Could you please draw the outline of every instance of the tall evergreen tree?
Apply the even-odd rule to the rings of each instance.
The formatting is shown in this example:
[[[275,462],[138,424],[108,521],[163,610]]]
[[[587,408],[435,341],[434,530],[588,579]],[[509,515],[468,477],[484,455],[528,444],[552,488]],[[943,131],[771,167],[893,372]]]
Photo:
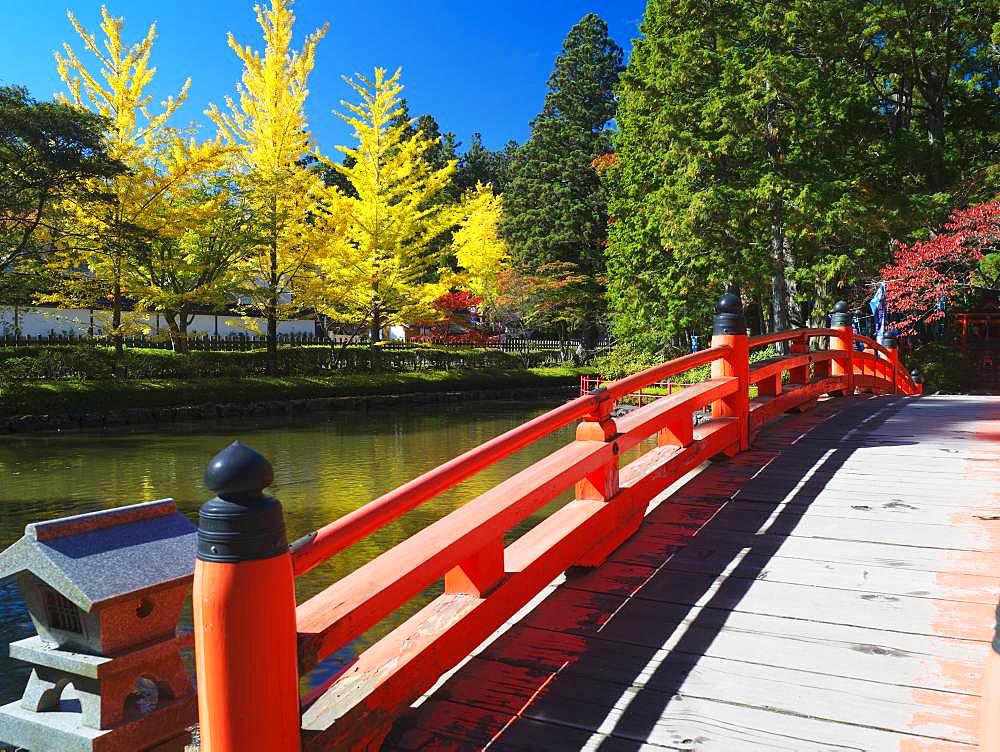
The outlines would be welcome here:
[[[859,253],[870,242],[871,223],[864,220],[878,208],[863,192],[865,172],[876,157],[867,151],[877,124],[855,66],[844,57],[843,4],[834,0],[716,3],[651,0],[621,88],[616,147],[619,164],[611,172],[614,185],[611,214],[616,218],[609,243],[610,300],[619,334],[634,340],[649,339],[658,343],[701,330],[709,315],[705,303],[725,284],[738,283],[747,298],[758,300],[762,326],[779,330],[808,321],[818,298],[856,274]]]
[[[622,69],[623,51],[609,36],[606,23],[594,14],[587,14],[569,31],[548,83],[549,89],[541,113],[533,120],[531,138],[515,153],[510,166],[510,180],[505,192],[505,218],[501,229],[516,264],[533,270],[552,262],[571,263],[594,287],[601,284],[604,273],[604,250],[607,228],[607,204],[601,178],[591,165],[594,159],[610,150],[609,122],[615,117],[616,102],[614,89]],[[603,312],[597,305],[585,315],[581,333],[590,343],[596,339],[597,323]]]
[[[499,195],[506,192],[509,180],[508,176],[510,162],[518,147],[516,141],[510,140],[502,150],[492,151],[483,144],[481,134],[477,132],[472,135],[470,144],[465,153],[459,158],[454,183],[461,193],[473,189],[480,183],[491,186],[494,193]]]
[[[907,227],[923,227],[925,232],[938,230],[951,210],[993,199],[1000,191],[1000,4],[995,0],[938,0],[916,3],[906,0],[879,2],[862,2],[863,13],[856,14],[860,43],[845,47],[844,56],[852,55],[870,85],[875,107],[883,113],[885,137],[881,160],[891,169],[879,191],[895,194],[899,209],[897,230],[904,235]]]
[[[791,0],[715,2],[651,0],[621,86],[611,213],[615,218],[608,247],[610,300],[620,336],[659,343],[704,329],[710,314],[705,304],[725,284],[737,283],[759,316],[751,317],[751,326],[782,329],[806,323],[836,297],[862,290],[886,259],[892,239],[911,239],[914,225],[933,233],[950,208],[996,195],[1000,146],[1000,66],[990,35],[996,20],[997,0],[944,0],[920,4],[904,0]]]

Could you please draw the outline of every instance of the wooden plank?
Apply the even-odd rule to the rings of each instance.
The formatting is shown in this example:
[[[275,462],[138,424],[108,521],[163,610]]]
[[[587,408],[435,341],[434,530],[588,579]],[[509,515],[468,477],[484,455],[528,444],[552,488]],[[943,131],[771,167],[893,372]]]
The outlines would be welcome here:
[[[602,734],[489,710],[457,702],[441,700],[428,707],[418,708],[402,718],[382,748],[383,752],[413,752],[427,750],[467,750],[482,749],[488,744],[488,749],[515,752],[576,752],[580,750],[600,750],[604,752],[663,752],[663,746],[622,739]]]
[[[550,668],[535,662],[523,650],[514,661],[508,655],[499,660],[478,658],[440,688],[439,699],[594,731],[609,731],[628,738],[665,742],[647,735],[650,720],[659,725],[663,711],[691,710],[692,704],[724,714],[728,709],[711,707],[715,703],[776,713],[772,727],[786,734],[797,728],[802,717],[846,725],[848,734],[868,736],[869,730],[969,744],[976,742],[977,697],[944,692],[915,692],[909,688],[810,673],[738,661],[668,653],[640,654],[621,651],[619,644],[594,638],[587,641],[585,652]],[[913,723],[915,713],[928,718],[926,722]]]
[[[794,513],[795,509],[785,512],[783,508],[777,517],[760,512],[737,510],[720,512],[712,521],[711,530],[735,533],[777,533],[784,536],[842,541],[846,543],[867,542],[945,550],[992,552],[996,546],[990,536],[981,530],[969,526],[952,528],[939,525],[913,522],[881,521],[874,525],[863,519],[851,519]],[[649,524],[657,524],[652,518]]]
[[[722,609],[684,606],[636,598],[631,600],[564,587],[558,590],[522,622],[521,629],[532,627],[550,632],[561,650],[566,650],[566,635],[582,638],[594,635],[618,643],[697,656],[703,655],[822,674],[916,688],[977,695],[983,663],[989,648],[986,642],[788,618],[739,611],[729,612]],[[482,654],[502,660],[512,641],[526,640],[525,632],[507,633]]]
[[[985,640],[990,636],[995,619],[995,604],[952,601],[941,603],[930,598],[857,591],[734,577],[723,575],[671,572],[668,577],[652,579],[637,592],[636,597],[686,606],[702,605],[727,611],[752,613],[795,619],[974,640]]]
[[[977,535],[982,536],[982,523],[1000,521],[1000,504],[991,508],[971,507],[964,505],[942,505],[914,499],[873,501],[868,499],[840,499],[835,501],[828,496],[820,501],[797,498],[781,503],[737,497],[737,501],[727,502],[726,511],[735,514],[754,514],[753,508],[758,507],[775,512],[780,511],[784,514],[823,518],[830,517],[878,522],[894,522],[917,523],[923,525],[944,525],[950,527],[971,527],[977,529]]]
[[[888,544],[880,541],[854,541],[846,548],[840,540],[779,535],[774,533],[757,533],[718,529],[708,525],[697,532],[699,541],[713,540],[722,546],[737,546],[777,552],[781,556],[798,559],[859,564],[863,566],[882,566],[908,570],[994,576],[1000,571],[1000,555],[996,552],[976,552],[972,556],[963,551],[949,551],[942,557],[941,549],[926,547]],[[653,546],[658,542],[664,552],[669,553],[691,542],[692,529],[674,525],[657,525],[648,518],[641,539],[633,542],[635,547],[641,548],[647,539]],[[624,548],[633,545],[631,540],[611,557],[615,560],[626,561],[626,556],[618,556]]]
[[[789,584],[831,588],[868,593],[996,605],[1000,588],[996,577],[955,574],[941,575],[937,573],[790,558],[723,545],[705,546],[695,542],[673,554],[668,561],[656,569],[618,561],[609,562],[597,571],[569,579],[566,586],[614,594],[624,594],[636,591],[654,576],[662,580],[678,572],[709,575],[728,571],[727,578],[756,579]]]
[[[773,709],[708,700],[684,693],[670,695],[648,688],[624,687],[576,676],[564,683],[539,674],[525,668],[478,662],[475,667],[484,675],[440,701],[455,706],[444,720],[439,706],[415,713],[408,721],[414,727],[446,728],[450,735],[464,735],[469,749],[495,746],[517,738],[512,731],[526,718],[546,723],[553,735],[564,729],[575,729],[668,749],[707,750],[762,749],[779,750],[899,750],[901,742],[933,745],[942,750],[973,749],[969,745],[852,724],[830,722],[798,712],[778,712]],[[542,738],[534,736],[535,749],[541,748]],[[482,706],[472,703],[484,697]]]

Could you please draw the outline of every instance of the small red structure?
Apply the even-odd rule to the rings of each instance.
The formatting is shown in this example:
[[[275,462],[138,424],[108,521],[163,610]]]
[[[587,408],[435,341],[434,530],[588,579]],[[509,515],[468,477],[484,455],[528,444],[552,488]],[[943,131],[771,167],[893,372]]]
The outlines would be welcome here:
[[[962,351],[969,356],[977,375],[977,380],[984,384],[996,386],[1000,381],[1000,370],[997,365],[1000,361],[1000,312],[986,312],[974,313],[955,313],[954,320],[961,332],[960,344]]]

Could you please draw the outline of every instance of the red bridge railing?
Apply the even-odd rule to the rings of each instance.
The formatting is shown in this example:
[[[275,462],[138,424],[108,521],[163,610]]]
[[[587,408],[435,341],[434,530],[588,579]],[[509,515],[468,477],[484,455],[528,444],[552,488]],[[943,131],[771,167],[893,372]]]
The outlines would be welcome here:
[[[394,719],[569,566],[596,566],[639,528],[649,501],[707,459],[746,450],[761,427],[786,411],[808,409],[820,396],[868,392],[918,394],[921,390],[898,360],[896,349],[853,334],[844,304],[838,304],[831,329],[802,329],[748,338],[738,298],[728,294],[718,304],[712,346],[594,389],[439,466],[285,548],[283,522],[261,506],[276,501],[260,494],[272,478],[249,460],[239,459],[239,471],[226,471],[225,451],[214,461],[217,502],[251,510],[255,523],[240,519],[229,527],[232,539],[252,537],[258,547],[229,558],[212,552],[229,544],[211,513],[204,512],[194,593],[202,748],[208,752],[376,749]],[[295,607],[294,579],[428,500],[544,436],[576,422],[575,439],[402,542]],[[444,580],[444,593],[361,654],[351,665],[301,699],[297,681],[323,660],[343,648],[433,584]],[[708,379],[649,402],[621,417],[611,418],[616,401],[707,363],[712,370]],[[575,489],[574,499],[507,546],[504,535],[568,489]],[[788,341],[790,354],[750,365],[750,349]],[[657,446],[622,466],[622,453],[652,436]],[[695,425],[692,414],[710,405],[712,418]],[[828,349],[809,349],[816,342],[828,342]]]
[[[676,383],[668,379],[652,383],[641,389],[620,399],[635,407],[640,407],[664,396],[670,396],[676,390],[682,389],[689,384],[683,383]],[[581,396],[602,386],[613,383],[613,380],[591,375],[581,375],[580,380],[580,392]]]

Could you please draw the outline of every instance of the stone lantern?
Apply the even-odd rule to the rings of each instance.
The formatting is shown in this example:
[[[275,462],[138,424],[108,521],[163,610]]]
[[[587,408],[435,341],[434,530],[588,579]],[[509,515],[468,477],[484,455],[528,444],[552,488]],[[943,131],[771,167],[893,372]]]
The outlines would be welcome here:
[[[191,737],[185,729],[197,720],[196,696],[180,656],[180,649],[191,644],[190,636],[177,636],[177,624],[191,584],[196,550],[196,530],[169,499],[27,525],[24,536],[0,555],[0,578],[15,576],[38,635],[10,644],[10,657],[32,664],[33,669],[22,699],[0,708],[0,740],[36,752],[91,752],[119,750],[131,752],[182,752]]]

